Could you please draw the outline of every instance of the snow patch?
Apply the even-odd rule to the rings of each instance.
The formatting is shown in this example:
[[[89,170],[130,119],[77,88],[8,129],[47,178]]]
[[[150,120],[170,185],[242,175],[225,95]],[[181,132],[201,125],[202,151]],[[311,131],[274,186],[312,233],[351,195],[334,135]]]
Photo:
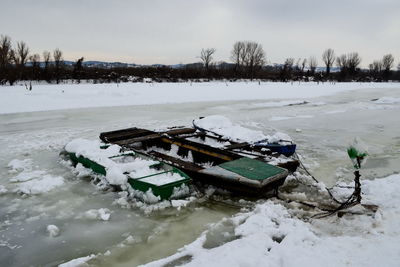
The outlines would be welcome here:
[[[379,104],[396,104],[400,103],[400,98],[388,97],[382,97],[374,101],[374,103]]]
[[[10,161],[7,166],[10,170],[9,171],[10,173],[14,173],[20,171],[28,170],[31,169],[32,161],[31,159],[26,159],[22,160],[18,159],[14,159]]]
[[[99,209],[92,209],[87,211],[83,214],[80,216],[77,217],[80,218],[84,218],[92,220],[98,220],[107,221],[110,219],[111,215],[110,210],[106,208],[101,208]]]
[[[321,219],[315,219],[301,220],[295,216],[307,212],[295,204],[281,205],[279,200],[269,200],[259,203],[250,211],[240,213],[211,226],[209,230],[204,231],[198,239],[182,248],[175,254],[166,258],[149,263],[143,266],[162,266],[182,261],[187,266],[308,266],[332,266],[397,266],[400,259],[400,250],[398,246],[400,222],[398,216],[400,209],[400,174],[395,174],[385,178],[362,181],[363,199],[361,203],[379,205],[379,210],[373,215],[366,214],[354,215],[348,214],[341,217],[334,216]],[[232,235],[227,241],[209,246],[209,239],[221,224],[228,223],[234,226],[233,233],[222,233],[222,237]],[[362,206],[356,206],[357,210],[362,210]],[[347,193],[351,193],[352,189],[348,188]]]
[[[47,228],[46,227],[48,233],[50,237],[56,237],[58,236],[60,231],[58,227],[55,225],[48,225]]]
[[[4,187],[6,186],[0,185],[0,195],[3,194],[7,193],[9,191]]]
[[[35,85],[34,94],[27,94],[25,88],[19,85],[3,87],[0,93],[0,113],[12,113],[53,110],[100,107],[162,104],[171,103],[183,103],[207,101],[264,100],[280,99],[303,99],[334,94],[345,91],[356,90],[376,87],[375,83],[345,83],[337,84],[308,82],[296,84],[276,82],[271,83],[243,82],[226,83],[222,82],[210,82],[206,83],[193,83],[189,88],[188,83],[154,83],[148,84],[144,83],[92,84],[51,84]],[[383,83],[378,86],[384,88],[398,88],[398,83]]]
[[[87,264],[88,261],[95,258],[96,256],[93,254],[90,255],[85,257],[83,257],[77,258],[62,264],[58,265],[60,267],[82,267],[89,266],[89,264]]]
[[[291,141],[291,138],[287,135],[283,133],[278,132],[271,136],[269,135],[265,135],[260,131],[248,129],[241,126],[233,123],[227,118],[223,116],[219,115],[213,115],[200,119],[194,120],[194,124],[198,127],[212,132],[216,134],[221,136],[226,139],[237,142],[244,142],[253,143],[264,140],[270,143],[277,142],[280,140],[286,140]],[[282,139],[282,135],[284,138]]]
[[[15,177],[10,179],[11,182],[23,182],[31,180],[37,178],[43,177],[46,173],[46,171],[40,170],[34,170],[36,171],[26,172],[25,171],[20,173]]]
[[[40,178],[33,179],[28,181],[17,184],[17,189],[16,187],[15,192],[17,192],[29,195],[34,195],[39,194],[46,193],[50,191],[63,185],[64,185],[64,178],[60,176],[54,176],[46,174]]]

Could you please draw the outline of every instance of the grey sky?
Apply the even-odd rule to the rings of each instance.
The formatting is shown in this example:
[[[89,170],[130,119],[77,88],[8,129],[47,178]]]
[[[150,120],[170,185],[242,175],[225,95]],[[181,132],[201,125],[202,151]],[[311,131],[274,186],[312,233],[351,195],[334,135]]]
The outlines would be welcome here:
[[[145,0],[141,1],[111,0],[0,0],[0,34],[9,35],[13,41],[25,40],[33,52],[40,52],[58,47],[64,52],[65,59],[73,60],[83,56],[88,60],[122,61],[143,64],[159,63],[163,64],[186,63],[198,61],[201,48],[212,47],[217,49],[215,59],[229,61],[230,52],[234,42],[240,40],[257,41],[263,45],[269,62],[283,62],[286,57],[303,58],[315,55],[321,65],[320,57],[324,49],[331,47],[339,54],[355,51],[359,52],[363,60],[361,65],[366,66],[373,60],[381,58],[383,54],[391,53],[395,56],[396,64],[400,61],[400,0],[337,0],[333,1],[291,0],[258,0],[254,1],[236,0],[217,1],[205,0]]]

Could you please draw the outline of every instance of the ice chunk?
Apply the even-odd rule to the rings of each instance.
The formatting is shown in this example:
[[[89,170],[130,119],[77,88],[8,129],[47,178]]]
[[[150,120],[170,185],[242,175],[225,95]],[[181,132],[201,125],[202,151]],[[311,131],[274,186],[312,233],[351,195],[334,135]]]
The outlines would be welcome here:
[[[108,167],[106,171],[106,178],[109,183],[115,185],[122,185],[126,183],[127,181],[127,176],[116,166],[111,166],[113,167]]]
[[[50,237],[56,237],[58,236],[60,231],[58,227],[55,225],[48,225],[47,227],[47,231]]]
[[[31,180],[35,178],[39,178],[45,175],[46,173],[45,171],[41,170],[34,170],[36,171],[27,172],[25,171],[20,173],[15,177],[10,179],[10,181],[15,182],[23,182]]]
[[[98,209],[92,209],[85,212],[82,217],[93,220],[100,220],[107,221],[110,219],[111,213],[110,215],[110,210],[106,208],[102,208]]]
[[[60,267],[79,267],[90,266],[86,263],[90,260],[96,257],[94,254],[92,254],[88,256],[75,259],[72,260],[62,264],[58,265]]]
[[[0,194],[3,194],[8,192],[8,190],[2,185],[0,185]]]
[[[64,178],[60,176],[53,176],[46,174],[48,175],[45,175],[41,178],[34,179],[21,183],[18,184],[16,191],[21,193],[34,195],[35,194],[47,193],[55,188],[59,187],[63,185],[64,185]]]
[[[8,163],[7,167],[10,168],[10,172],[14,172],[26,170],[31,168],[32,160],[30,159],[18,160],[20,159],[13,159]]]

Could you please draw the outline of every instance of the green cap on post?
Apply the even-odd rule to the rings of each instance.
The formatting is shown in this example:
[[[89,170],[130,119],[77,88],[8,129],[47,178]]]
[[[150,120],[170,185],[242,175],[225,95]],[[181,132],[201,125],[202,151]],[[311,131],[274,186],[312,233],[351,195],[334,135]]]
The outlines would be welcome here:
[[[365,146],[359,138],[355,138],[353,143],[348,147],[347,152],[349,156],[353,163],[354,168],[356,169],[360,169],[363,162],[364,163],[366,159],[366,158],[368,155],[367,148],[366,150]]]

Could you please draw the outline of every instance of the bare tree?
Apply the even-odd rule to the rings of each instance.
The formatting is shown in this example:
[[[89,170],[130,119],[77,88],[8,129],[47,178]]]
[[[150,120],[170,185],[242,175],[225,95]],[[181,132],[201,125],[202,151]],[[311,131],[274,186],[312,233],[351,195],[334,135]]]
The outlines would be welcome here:
[[[347,57],[348,61],[348,67],[351,74],[354,74],[359,66],[361,62],[361,58],[357,52],[351,52],[353,53],[349,53]]]
[[[12,85],[15,79],[12,78],[10,69],[12,68],[12,65],[14,57],[14,53],[13,51],[10,37],[2,35],[0,37],[0,84],[5,84],[8,80],[10,84],[11,85]]]
[[[31,62],[32,72],[32,78],[38,80],[39,78],[40,72],[40,68],[39,64],[40,60],[40,55],[38,54],[34,54],[29,57],[30,64]]]
[[[12,48],[11,41],[10,37],[1,35],[0,38],[0,68],[2,69],[6,67],[12,60],[11,56],[12,52],[11,53]]]
[[[263,66],[265,62],[265,53],[261,45],[257,43],[253,42],[246,42],[245,51],[244,64],[247,70],[248,74],[251,79],[253,79],[255,74],[255,71]]]
[[[44,51],[43,54],[43,60],[45,65],[44,66],[45,70],[46,69],[48,68],[51,57],[51,53],[48,51]]]
[[[351,52],[353,53],[343,54],[336,59],[336,63],[339,68],[340,68],[342,77],[344,79],[346,78],[348,74],[353,75],[355,75],[359,66],[361,62],[361,58],[357,52]]]
[[[62,52],[57,48],[56,48],[53,53],[54,62],[56,67],[61,65],[62,63],[63,58],[62,57]]]
[[[78,59],[74,65],[73,73],[73,77],[77,80],[77,83],[80,83],[81,78],[83,70],[83,65],[84,57],[82,57]]]
[[[57,85],[59,83],[60,79],[60,75],[61,69],[63,62],[62,53],[60,49],[56,48],[53,52],[54,63],[55,67],[55,73]]]
[[[34,54],[29,57],[29,61],[31,62],[32,66],[37,66],[40,60],[40,55],[38,54]]]
[[[311,74],[314,74],[318,63],[317,64],[317,60],[315,56],[311,56],[308,61],[308,64]]]
[[[235,64],[236,70],[239,70],[240,66],[244,65],[243,64],[244,57],[245,43],[240,41],[234,44],[233,49],[231,53],[231,59]]]
[[[287,58],[284,63],[284,68],[288,69],[292,69],[294,64],[294,58]]]
[[[245,69],[247,74],[249,78],[253,79],[256,71],[264,65],[265,61],[265,53],[261,45],[255,42],[244,41],[240,41],[235,43],[233,49],[231,53],[231,59],[236,63],[236,69]]]
[[[306,64],[307,64],[307,60],[308,59],[304,58],[301,64],[301,71],[303,74]]]
[[[291,79],[292,79],[292,73],[294,66],[295,59],[293,58],[287,58],[284,63],[280,70],[280,79],[285,82]]]
[[[329,48],[323,52],[322,59],[325,64],[326,68],[326,72],[328,76],[330,74],[330,70],[333,65],[335,61],[335,54],[333,49]]]
[[[21,41],[17,43],[17,47],[15,53],[15,61],[16,65],[21,66],[19,67],[24,67],[28,59],[29,52],[29,48],[27,46],[25,42]]]
[[[380,60],[376,60],[371,64],[370,65],[370,70],[371,68],[374,72],[379,73],[382,71],[383,67],[382,62]]]
[[[217,51],[216,50],[215,48],[208,48],[206,49],[202,49],[200,57],[203,62],[204,66],[205,69],[208,74],[209,68],[209,66],[213,58],[213,54]]]
[[[394,58],[392,54],[386,54],[388,55],[384,55],[382,59],[382,67],[385,71],[389,72],[392,67],[393,69],[394,62]]]
[[[348,62],[347,55],[345,54],[340,55],[342,56],[337,57],[336,62],[337,66],[341,69],[341,71],[347,70],[349,66],[348,67]]]

